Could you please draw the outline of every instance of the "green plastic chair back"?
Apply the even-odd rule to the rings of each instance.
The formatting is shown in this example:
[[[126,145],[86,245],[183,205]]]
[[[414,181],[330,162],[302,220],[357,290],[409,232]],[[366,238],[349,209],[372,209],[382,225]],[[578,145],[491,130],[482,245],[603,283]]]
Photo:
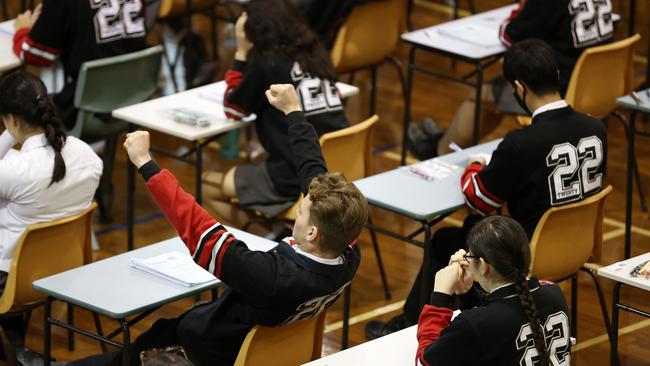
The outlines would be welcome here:
[[[156,46],[147,49],[127,54],[89,61],[82,64],[75,91],[74,106],[79,109],[76,124],[69,134],[78,137],[94,130],[104,129],[101,135],[110,135],[116,133],[122,126],[107,124],[96,121],[94,117],[94,113],[110,113],[115,109],[141,102],[149,98],[157,88],[158,78],[163,50],[162,46]],[[90,135],[97,135],[99,131],[94,131]]]

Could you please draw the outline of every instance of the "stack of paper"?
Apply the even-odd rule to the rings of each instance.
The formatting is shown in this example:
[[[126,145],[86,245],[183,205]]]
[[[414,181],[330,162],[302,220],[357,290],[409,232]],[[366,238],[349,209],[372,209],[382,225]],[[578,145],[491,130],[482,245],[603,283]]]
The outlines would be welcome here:
[[[501,43],[498,34],[498,30],[478,23],[466,22],[460,22],[460,23],[442,27],[439,29],[439,33],[447,37],[454,38],[469,43],[487,48],[501,47]]]
[[[143,271],[150,273],[168,280],[188,287],[212,281],[216,279],[216,277],[195,263],[189,255],[178,252],[171,252],[145,259],[133,258],[130,261],[130,266]]]
[[[452,175],[452,173],[461,169],[458,165],[450,164],[436,158],[424,161],[413,165],[409,167],[409,171],[414,174],[427,180],[441,180],[447,178]]]

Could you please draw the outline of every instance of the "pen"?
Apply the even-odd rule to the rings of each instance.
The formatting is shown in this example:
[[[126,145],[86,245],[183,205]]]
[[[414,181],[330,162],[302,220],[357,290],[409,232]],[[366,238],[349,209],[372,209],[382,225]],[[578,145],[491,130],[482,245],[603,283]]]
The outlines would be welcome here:
[[[648,97],[649,100],[650,98],[650,89],[646,89],[645,91],[646,97]]]
[[[454,151],[460,153],[465,153],[467,155],[463,149],[458,145],[454,142],[452,142],[449,144],[449,148]]]
[[[632,91],[631,96],[633,100],[634,100],[636,104],[641,104],[641,99],[638,94],[634,91]]]

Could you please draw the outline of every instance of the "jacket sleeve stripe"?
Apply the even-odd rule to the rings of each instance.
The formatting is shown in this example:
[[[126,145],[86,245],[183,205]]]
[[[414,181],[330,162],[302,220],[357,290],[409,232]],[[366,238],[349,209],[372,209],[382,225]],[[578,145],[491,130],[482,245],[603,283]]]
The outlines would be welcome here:
[[[200,256],[206,241],[212,237],[215,231],[220,229],[224,229],[222,225],[218,222],[217,222],[206,230],[200,237],[196,247],[192,255],[194,261],[197,261]]]
[[[478,173],[471,173],[466,176],[466,180],[463,192],[465,199],[469,206],[478,211],[484,214],[488,214],[494,210],[494,207],[489,204],[481,199],[476,193],[477,187],[474,183],[474,176]]]
[[[218,254],[215,268],[215,272],[213,272],[217,278],[221,278],[222,272],[222,264],[224,256],[230,245],[231,245],[235,238],[233,236],[229,236],[229,237],[221,247]]]
[[[218,257],[219,251],[223,244],[231,235],[230,233],[226,233],[225,235],[221,235],[217,242],[212,249],[211,253],[210,260],[208,267],[208,271],[211,273],[215,273],[216,262]]]
[[[484,202],[495,209],[500,208],[501,204],[494,201],[486,194],[484,194],[478,182],[477,174],[472,175],[472,183],[474,187],[474,191],[477,197],[481,199]]]

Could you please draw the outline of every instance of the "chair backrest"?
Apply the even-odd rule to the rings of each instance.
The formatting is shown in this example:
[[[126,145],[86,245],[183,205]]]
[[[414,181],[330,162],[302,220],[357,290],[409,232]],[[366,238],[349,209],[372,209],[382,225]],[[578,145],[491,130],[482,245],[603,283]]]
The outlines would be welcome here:
[[[255,366],[259,365],[272,366],[278,366],[299,365],[320,358],[323,338],[325,316],[326,312],[324,310],[319,316],[294,322],[288,325],[276,327],[254,326],[247,335],[241,347],[234,366]]]
[[[343,173],[349,181],[357,180],[365,177],[371,173],[372,151],[372,132],[375,125],[380,119],[376,114],[364,121],[344,129],[327,133],[321,136],[320,143],[327,166],[329,171]]]
[[[406,6],[405,0],[387,0],[383,1],[372,1],[355,7],[339,30],[331,52],[331,57],[334,67],[338,73],[344,73],[350,71],[369,67],[380,63],[396,49],[404,22]]]
[[[33,306],[43,301],[47,295],[33,290],[32,285],[33,281],[92,262],[91,235],[91,214],[97,206],[93,201],[90,207],[78,214],[60,219],[31,225],[24,231],[17,244],[12,261],[4,291],[0,297],[0,314]]]
[[[577,111],[599,118],[605,118],[616,106],[616,99],[631,92],[633,88],[633,59],[635,46],[640,38],[639,33],[633,36],[610,44],[588,48],[584,50],[577,62],[572,73],[565,98],[567,102]]]
[[[579,270],[584,263],[591,261],[599,261],[601,255],[603,234],[602,229],[605,198],[612,190],[612,186],[607,186],[599,192],[578,202],[550,208],[542,217],[536,227],[531,240],[531,273],[541,279],[546,279],[558,281],[566,278]]]
[[[364,121],[344,129],[323,134],[320,138],[320,142],[323,154],[330,172],[342,172],[349,181],[357,180],[365,177],[371,173],[372,169],[371,165],[372,133],[374,126],[380,119],[376,114]],[[280,215],[281,220],[294,221],[296,216],[296,211],[299,206],[302,197],[290,208]]]
[[[81,67],[75,90],[74,104],[81,112],[100,113],[109,113],[118,108],[141,102],[150,97],[157,88],[161,58],[163,50],[162,46],[157,46],[126,54],[84,62]],[[78,122],[75,128],[81,128]],[[75,132],[71,135],[79,136]]]

